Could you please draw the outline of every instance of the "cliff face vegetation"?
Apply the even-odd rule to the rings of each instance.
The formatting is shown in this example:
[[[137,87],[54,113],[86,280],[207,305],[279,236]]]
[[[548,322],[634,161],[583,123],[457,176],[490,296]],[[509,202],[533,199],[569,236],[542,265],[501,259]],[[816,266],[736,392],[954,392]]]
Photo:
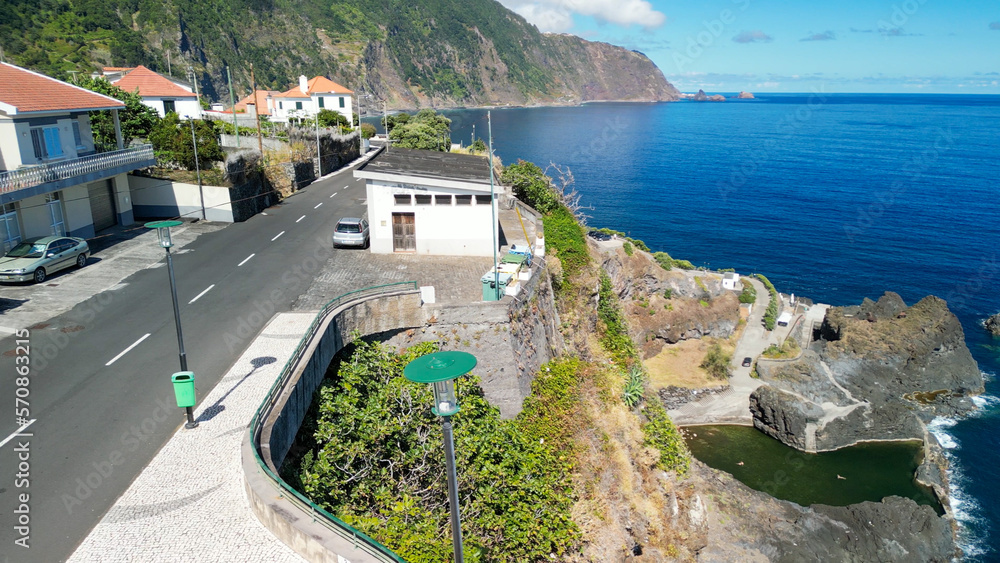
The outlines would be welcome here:
[[[8,61],[57,77],[68,77],[69,71],[90,72],[102,66],[133,66],[139,64],[184,80],[191,72],[208,98],[228,101],[225,68],[230,66],[237,92],[249,92],[251,62],[254,66],[258,87],[284,90],[301,75],[326,75],[357,92],[367,93],[392,108],[443,107],[482,105],[568,104],[604,100],[677,100],[677,90],[665,80],[659,69],[644,55],[615,46],[585,41],[575,36],[543,34],[521,17],[490,0],[386,0],[379,2],[353,0],[11,0],[0,14],[0,43]]]

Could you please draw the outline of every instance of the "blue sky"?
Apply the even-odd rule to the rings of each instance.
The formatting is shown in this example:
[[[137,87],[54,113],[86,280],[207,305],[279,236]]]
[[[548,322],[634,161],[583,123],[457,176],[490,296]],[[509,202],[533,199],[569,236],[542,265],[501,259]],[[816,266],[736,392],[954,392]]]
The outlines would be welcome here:
[[[643,52],[657,64],[669,81],[683,91],[731,92],[736,91],[808,92],[817,89],[827,92],[984,93],[1000,95],[1000,3],[995,0],[944,1],[940,0],[843,0],[836,2],[794,2],[774,0],[705,0],[701,1],[623,0],[499,0],[546,32],[571,33],[593,41],[604,41]]]

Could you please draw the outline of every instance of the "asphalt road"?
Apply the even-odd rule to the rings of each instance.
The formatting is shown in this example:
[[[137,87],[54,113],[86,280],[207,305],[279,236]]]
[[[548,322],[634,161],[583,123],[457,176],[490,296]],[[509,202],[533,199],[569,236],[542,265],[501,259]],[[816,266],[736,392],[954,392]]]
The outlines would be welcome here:
[[[144,269],[127,278],[124,288],[95,295],[68,312],[48,320],[49,327],[30,330],[30,370],[27,400],[30,437],[12,437],[0,449],[0,554],[16,561],[52,563],[65,560],[185,419],[175,404],[170,375],[180,370],[168,275],[165,267]],[[364,214],[364,185],[346,170],[310,186],[252,219],[201,236],[173,257],[188,368],[195,372],[199,398],[212,388],[274,313],[290,310],[297,297],[304,292],[332,252],[357,252],[331,249],[331,237],[337,218]],[[0,442],[18,431],[18,390],[15,335],[0,340]],[[28,549],[14,543],[29,531]]]

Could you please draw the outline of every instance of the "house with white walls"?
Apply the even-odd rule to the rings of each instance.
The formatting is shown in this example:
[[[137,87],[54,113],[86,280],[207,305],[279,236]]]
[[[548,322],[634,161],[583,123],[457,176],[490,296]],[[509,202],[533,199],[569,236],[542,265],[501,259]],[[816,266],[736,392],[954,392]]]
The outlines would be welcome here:
[[[357,169],[353,176],[366,180],[367,210],[370,227],[370,250],[374,253],[409,253],[435,255],[492,256],[498,247],[497,207],[491,186],[488,159],[482,156],[387,147]]]
[[[150,145],[122,148],[118,112],[126,107],[118,100],[6,63],[0,63],[0,250],[5,251],[25,238],[52,235],[66,235],[89,238],[102,229],[118,224],[133,224],[133,218],[127,173],[156,163]],[[89,111],[110,110],[115,121],[118,144],[117,150],[97,153],[92,133]]]
[[[739,278],[738,274],[734,272],[728,272],[723,275],[722,285],[724,289],[731,290],[742,290],[742,285]]]
[[[141,65],[129,70],[122,69],[122,73],[108,75],[109,81],[114,85],[128,92],[136,92],[141,96],[143,104],[155,109],[161,118],[171,112],[177,113],[181,118],[202,119],[202,110],[198,97],[188,85],[162,75]]]
[[[320,75],[308,80],[304,75],[299,77],[299,85],[285,92],[268,96],[268,105],[273,121],[281,123],[303,119],[313,119],[321,110],[326,109],[341,113],[350,123],[353,118],[352,91]]]

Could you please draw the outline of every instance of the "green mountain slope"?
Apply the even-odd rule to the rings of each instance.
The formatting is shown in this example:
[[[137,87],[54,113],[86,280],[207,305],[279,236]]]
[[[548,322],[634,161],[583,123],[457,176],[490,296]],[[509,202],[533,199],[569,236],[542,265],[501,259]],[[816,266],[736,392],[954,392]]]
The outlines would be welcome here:
[[[230,65],[237,92],[249,92],[251,62],[259,87],[285,90],[301,75],[326,75],[352,89],[386,101],[390,108],[435,107],[496,104],[573,103],[597,100],[672,100],[678,94],[648,58],[640,54],[606,44],[588,42],[573,36],[544,34],[493,0],[8,0],[0,14],[0,41],[6,60],[53,76],[67,77],[69,72],[91,72],[102,66],[132,66],[141,63],[159,72],[183,78],[193,72],[204,94],[214,100],[228,100],[224,68]]]

